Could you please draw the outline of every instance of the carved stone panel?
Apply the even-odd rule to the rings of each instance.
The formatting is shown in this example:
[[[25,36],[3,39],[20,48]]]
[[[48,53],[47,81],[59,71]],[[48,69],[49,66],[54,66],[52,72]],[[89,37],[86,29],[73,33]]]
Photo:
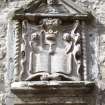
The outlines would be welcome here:
[[[47,0],[47,2],[41,2],[38,4],[37,0],[36,3],[38,7],[39,4],[39,8],[33,11],[29,9],[33,7],[28,7],[28,9],[24,10],[24,14],[19,10],[17,10],[15,15],[14,18],[17,22],[16,25],[15,40],[16,44],[15,49],[15,61],[14,80],[17,81],[25,80],[26,81],[42,81],[40,80],[49,81],[55,80],[62,81],[74,81],[87,80],[86,54],[85,41],[86,41],[85,36],[85,31],[84,29],[86,16],[89,19],[87,11],[85,14],[80,8],[78,15],[78,11],[76,7],[70,9],[74,9],[76,14],[75,17],[66,7],[71,4],[67,4],[67,2],[66,2],[62,0],[62,3],[54,0]]]
[[[13,73],[11,73],[13,77],[10,82],[12,96],[8,99],[9,101],[13,100],[13,105],[38,105],[36,104],[43,105],[51,105],[55,104],[58,105],[62,104],[62,105],[66,104],[71,105],[87,105],[89,102],[89,105],[95,105],[95,101],[92,99],[90,103],[90,98],[94,96],[93,91],[94,86],[94,82],[88,81],[88,73],[86,51],[86,36],[85,29],[87,20],[92,19],[90,13],[86,11],[75,5],[74,1],[66,2],[69,0],[32,0],[27,4],[14,12],[13,20],[15,24],[14,31],[12,32],[14,37],[12,48],[14,60],[13,58],[13,70],[12,68]],[[8,105],[8,101],[7,104]]]
[[[20,41],[18,50],[20,50],[20,54],[19,65],[18,65],[21,71],[20,72],[19,76],[21,80],[28,80],[32,81],[41,80],[78,80],[76,81],[81,80],[82,72],[83,72],[82,65],[82,40],[81,27],[81,23],[79,20],[75,20],[68,24],[64,24],[61,19],[55,18],[48,18],[40,20],[38,25],[33,24],[29,23],[31,22],[25,21],[22,22],[23,28],[22,34],[20,38],[18,39],[22,41]],[[16,44],[18,42],[17,40]]]
[[[16,24],[14,33],[15,38],[14,49],[14,64],[13,79],[15,79],[11,82],[28,81],[80,81],[87,81],[88,76],[88,72],[86,55],[86,36],[85,32],[86,22],[87,20],[92,19],[92,15],[87,11],[86,11],[75,5],[75,3],[71,1],[67,3],[67,0],[32,0],[27,4],[23,7],[20,8],[15,11],[12,19],[14,20]]]

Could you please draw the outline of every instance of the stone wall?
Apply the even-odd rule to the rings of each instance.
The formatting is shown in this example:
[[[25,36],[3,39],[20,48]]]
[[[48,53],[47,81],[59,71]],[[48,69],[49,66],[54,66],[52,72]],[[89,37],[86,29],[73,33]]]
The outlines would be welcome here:
[[[89,38],[90,42],[86,44],[88,44],[90,50],[89,50],[87,55],[88,57],[88,61],[90,61],[88,65],[90,66],[91,70],[93,70],[93,74],[94,74],[94,69],[95,69],[97,73],[99,69],[100,71],[100,78],[101,76],[103,81],[102,83],[104,84],[105,74],[105,0],[72,0],[75,2],[79,4],[80,5],[84,5],[90,9],[94,15],[96,19],[95,20],[91,25],[91,28],[90,25],[89,23],[89,27],[87,31],[89,31],[88,36],[88,40]],[[7,91],[5,90],[6,86],[5,82],[6,68],[6,36],[7,34],[8,18],[6,18],[11,16],[7,14],[9,13],[18,7],[19,7],[24,4],[28,2],[30,0],[0,0],[0,105],[4,105],[5,103],[5,99],[6,93]],[[102,88],[101,94],[102,92],[101,99],[102,105],[105,105],[104,93],[105,89],[103,88]],[[97,79],[97,75],[92,76],[91,74],[91,78],[95,79],[95,80]],[[102,86],[103,87],[104,87],[104,85],[101,85],[100,90]],[[89,55],[91,53],[91,56]],[[91,29],[91,32],[90,30]]]
[[[3,105],[4,101],[5,93],[4,95],[5,91],[4,80],[4,75],[6,71],[5,69],[6,59],[6,41],[7,27],[7,23],[5,17],[5,12],[2,10],[5,8],[5,4],[4,1],[0,0],[0,105]]]

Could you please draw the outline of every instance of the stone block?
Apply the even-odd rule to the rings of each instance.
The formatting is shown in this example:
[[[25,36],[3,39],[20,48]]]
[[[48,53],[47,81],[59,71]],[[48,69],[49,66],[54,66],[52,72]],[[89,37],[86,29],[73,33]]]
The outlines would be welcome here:
[[[66,82],[58,81],[49,81],[51,82],[45,81],[39,81],[35,82],[17,82],[12,84],[11,86],[11,90],[13,94],[12,97],[12,99],[14,103],[14,105],[54,105],[52,104],[61,105],[95,105],[95,97],[94,90],[95,86],[94,82],[81,82],[83,81],[77,82],[70,82],[64,81]]]

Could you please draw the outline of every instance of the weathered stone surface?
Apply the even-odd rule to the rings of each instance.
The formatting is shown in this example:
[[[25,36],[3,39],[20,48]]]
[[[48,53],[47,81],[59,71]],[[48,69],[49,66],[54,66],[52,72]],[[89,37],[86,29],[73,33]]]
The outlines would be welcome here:
[[[85,11],[74,4],[73,2],[69,1],[70,3],[62,1],[62,7],[60,11],[59,4],[56,4],[58,7],[54,8],[55,4],[49,4],[53,2],[46,4],[46,3],[34,11],[32,6],[37,7],[41,3],[43,4],[43,2],[37,0],[23,8],[21,8],[17,11],[15,11],[15,15],[13,17],[15,20],[15,28],[13,21],[9,22],[8,27],[7,38],[8,48],[7,46],[8,56],[7,77],[9,85],[8,86],[8,92],[12,91],[11,92],[6,99],[6,105],[12,104],[71,104],[69,105],[76,104],[78,105],[85,104],[95,105],[95,101],[94,97],[89,103],[90,98],[87,94],[91,95],[95,97],[95,95],[91,89],[91,86],[85,87],[85,81],[90,79],[92,81],[98,79],[99,75],[99,70],[97,67],[97,60],[93,60],[96,53],[96,48],[94,51],[95,44],[97,44],[95,37],[92,37],[97,31],[97,29],[91,29],[92,26],[86,24],[86,20],[91,19],[89,12]],[[64,27],[66,33],[59,31],[60,25],[68,21],[65,25],[73,25],[73,28],[66,30]],[[86,61],[87,61],[85,53],[86,53],[86,46],[88,51],[91,47],[92,52],[87,52],[91,58],[91,60],[88,56],[88,67]],[[48,81],[44,84],[35,81]],[[85,40],[85,36],[88,36],[88,40],[86,44]],[[63,6],[64,4],[69,6],[65,9]],[[56,49],[53,49],[52,45],[56,45]],[[25,79],[21,79],[24,76],[29,77]],[[26,92],[26,96],[20,96]],[[88,29],[92,32],[86,31],[84,30]],[[75,64],[70,64],[74,60]],[[72,14],[68,9],[74,12]],[[23,20],[25,25],[23,26],[22,22]],[[24,20],[24,18],[28,19],[29,21]],[[27,31],[22,31],[22,25],[24,30]],[[37,98],[35,94],[36,94],[40,97]],[[39,26],[37,25],[41,23],[39,22],[43,23]],[[70,42],[72,42],[72,46],[71,48]],[[75,77],[80,79],[72,79]],[[69,81],[77,81],[73,83]],[[33,21],[37,24],[32,24]],[[84,82],[79,81],[84,79]],[[33,95],[30,98],[29,94]],[[50,9],[45,7],[52,7]],[[18,95],[18,93],[22,94],[19,96]],[[43,20],[41,22],[39,18]],[[29,33],[26,36],[25,33]],[[19,81],[16,84],[15,81]],[[45,13],[44,11],[49,11]],[[75,23],[76,24],[72,24],[72,22]],[[70,67],[72,69],[69,71]],[[89,94],[90,90],[92,92]],[[11,97],[12,93],[14,95]],[[92,38],[89,38],[90,35]],[[80,25],[80,21],[82,21]],[[69,69],[65,68],[69,67]],[[84,83],[84,85],[82,84],[80,83]],[[66,63],[64,62],[69,61]],[[26,82],[21,81],[23,80]],[[94,46],[91,45],[94,44]],[[53,15],[53,20],[52,18]]]
[[[95,27],[93,24],[94,29],[90,32],[90,38],[89,38],[91,41],[89,45],[90,47],[88,48],[92,51],[88,51],[89,53],[89,65],[91,69],[92,67],[93,73],[90,77],[94,79],[97,79],[97,75],[94,75],[94,68],[97,72],[99,68],[101,71],[101,75],[104,80],[105,78],[105,7],[105,0],[71,0],[83,6],[84,5],[90,9],[91,9],[94,14],[95,18],[96,18],[96,22]],[[1,87],[0,92],[1,94],[3,90],[4,92],[4,77],[5,69],[4,65],[6,65],[5,61],[6,51],[6,43],[5,45],[6,39],[6,35],[7,23],[6,18],[9,11],[11,11],[17,7],[19,7],[25,3],[26,3],[31,0],[14,0],[14,3],[13,0],[0,0],[0,31],[0,40],[1,44],[0,51],[0,69],[0,85]],[[104,91],[101,92],[103,98],[101,100],[103,105],[105,104],[104,95]],[[89,28],[88,30],[89,32],[91,28]],[[0,102],[2,104],[2,98]],[[91,34],[95,34],[93,35],[91,37]],[[8,3],[4,2],[7,1],[8,1]],[[92,55],[90,54],[91,52],[92,54]],[[2,95],[0,96],[1,98],[2,96]],[[103,83],[104,85],[104,82]]]
[[[16,95],[12,95],[11,98],[14,97],[14,101],[12,101],[16,104],[22,104],[31,105],[41,104],[39,105],[46,104],[60,104],[79,105],[85,104],[89,103],[89,105],[95,105],[95,101],[94,101],[95,96],[94,92],[95,84],[94,82],[88,82],[90,81],[82,82],[84,81],[79,82],[65,81],[66,82],[56,81],[50,81],[52,82],[44,81],[39,81],[35,82],[23,82],[17,83],[19,82],[13,83],[12,88],[11,86],[12,92]],[[21,87],[19,86],[20,84],[21,86]],[[92,98],[93,96],[94,98]]]

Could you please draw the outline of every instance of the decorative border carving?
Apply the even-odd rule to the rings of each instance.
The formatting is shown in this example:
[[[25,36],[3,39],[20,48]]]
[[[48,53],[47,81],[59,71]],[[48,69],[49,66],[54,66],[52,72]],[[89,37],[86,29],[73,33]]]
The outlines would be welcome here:
[[[87,65],[86,52],[86,42],[85,29],[85,23],[86,22],[82,21],[82,30],[81,28],[82,32],[82,52],[83,56],[82,54],[83,59],[82,57],[83,60],[82,64],[83,62],[83,77],[85,78],[83,78],[86,82],[87,78]]]
[[[16,22],[15,37],[15,57],[14,61],[15,65],[14,72],[14,81],[19,81],[19,76],[20,70],[19,72],[20,62],[20,56],[21,58],[20,54],[21,44],[22,30],[22,22],[18,20]]]

